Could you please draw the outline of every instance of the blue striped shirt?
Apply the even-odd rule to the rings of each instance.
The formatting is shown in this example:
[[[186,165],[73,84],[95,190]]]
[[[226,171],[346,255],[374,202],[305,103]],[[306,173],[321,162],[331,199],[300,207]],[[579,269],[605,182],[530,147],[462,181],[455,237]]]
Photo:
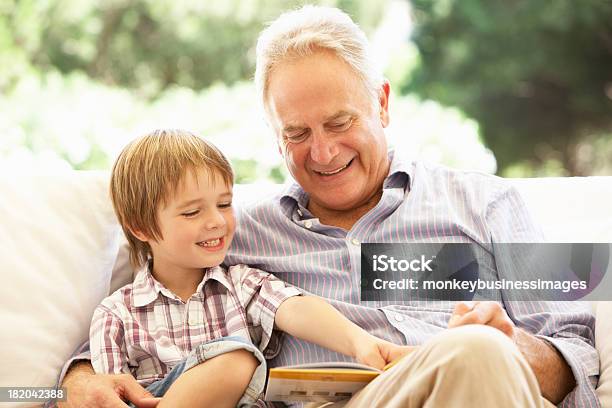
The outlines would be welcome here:
[[[505,272],[496,268],[494,243],[516,243],[543,242],[543,235],[530,216],[518,192],[503,179],[475,172],[462,172],[439,166],[404,160],[390,151],[391,166],[389,174],[384,182],[382,196],[378,204],[354,224],[349,231],[320,223],[307,209],[308,195],[295,183],[276,195],[238,210],[238,229],[225,262],[230,265],[242,263],[274,273],[277,277],[311,293],[325,298],[350,319],[374,335],[399,344],[419,345],[446,328],[454,306],[454,302],[440,301],[367,302],[360,300],[360,243],[456,242],[473,243],[482,246],[486,255],[484,262],[501,276]],[[516,302],[503,302],[508,314],[517,326],[546,339],[560,351],[570,365],[578,386],[559,405],[563,407],[600,407],[595,391],[599,370],[599,358],[594,346],[594,318],[587,304],[579,302]],[[347,357],[286,335],[280,350],[270,365],[275,366],[320,361],[346,361]]]

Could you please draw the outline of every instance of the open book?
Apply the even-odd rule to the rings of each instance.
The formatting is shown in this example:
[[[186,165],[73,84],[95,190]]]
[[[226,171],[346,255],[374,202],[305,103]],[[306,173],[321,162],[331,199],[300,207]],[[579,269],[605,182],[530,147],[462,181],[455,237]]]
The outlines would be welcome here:
[[[382,370],[356,363],[344,362],[314,363],[279,367],[270,369],[265,396],[265,401],[337,401],[349,398],[384,371],[394,365],[397,361],[389,364]]]

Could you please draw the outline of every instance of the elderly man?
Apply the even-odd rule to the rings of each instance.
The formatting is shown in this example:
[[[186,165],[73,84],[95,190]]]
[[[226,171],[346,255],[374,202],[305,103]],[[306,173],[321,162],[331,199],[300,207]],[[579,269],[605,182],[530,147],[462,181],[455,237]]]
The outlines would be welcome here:
[[[346,14],[336,9],[309,6],[283,15],[262,33],[258,42],[256,81],[268,120],[277,137],[279,149],[296,183],[272,198],[240,211],[239,226],[227,263],[245,263],[272,272],[284,280],[329,300],[345,315],[371,333],[396,343],[418,346],[414,352],[347,401],[332,405],[349,407],[466,406],[600,406],[594,391],[598,373],[598,356],[592,345],[594,321],[586,306],[579,303],[525,302],[493,302],[457,303],[441,301],[387,302],[361,302],[360,297],[360,244],[367,242],[451,242],[478,243],[489,249],[487,262],[495,269],[494,242],[534,242],[542,239],[517,192],[495,177],[458,171],[404,160],[400,152],[388,151],[384,131],[389,121],[389,86],[374,66],[365,35]],[[62,382],[68,389],[70,407],[123,407],[120,397],[134,401],[140,407],[150,406],[144,391],[127,376],[93,376],[88,361],[73,364]],[[271,356],[271,366],[314,361],[342,360],[341,356],[287,336],[277,338],[277,348]]]

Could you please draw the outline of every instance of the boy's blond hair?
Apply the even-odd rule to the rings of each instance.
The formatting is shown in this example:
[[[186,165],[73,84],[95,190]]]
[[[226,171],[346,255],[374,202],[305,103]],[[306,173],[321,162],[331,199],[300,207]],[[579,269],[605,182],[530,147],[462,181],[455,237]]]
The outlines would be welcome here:
[[[168,204],[169,200],[183,181],[187,171],[206,169],[210,180],[214,180],[217,174],[229,186],[233,185],[233,171],[227,159],[216,147],[190,132],[179,130],[156,130],[129,143],[120,154],[115,163],[111,174],[110,193],[113,206],[118,219],[130,246],[130,261],[134,267],[142,266],[152,254],[149,244],[136,238],[131,231],[138,231],[153,239],[163,239],[157,217],[157,210]]]

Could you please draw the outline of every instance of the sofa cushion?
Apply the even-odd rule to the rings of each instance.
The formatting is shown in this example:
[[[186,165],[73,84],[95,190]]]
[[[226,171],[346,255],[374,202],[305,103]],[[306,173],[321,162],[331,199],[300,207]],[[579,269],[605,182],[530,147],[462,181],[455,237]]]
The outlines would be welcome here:
[[[0,213],[3,217],[0,232],[0,270],[2,274],[0,318],[4,328],[0,331],[0,358],[3,368],[0,375],[0,386],[54,386],[59,370],[80,342],[86,338],[93,309],[108,292],[112,266],[118,250],[119,231],[107,194],[107,172],[70,172],[57,174],[13,175],[6,172],[0,175]],[[26,404],[18,406],[36,406],[40,404]]]

